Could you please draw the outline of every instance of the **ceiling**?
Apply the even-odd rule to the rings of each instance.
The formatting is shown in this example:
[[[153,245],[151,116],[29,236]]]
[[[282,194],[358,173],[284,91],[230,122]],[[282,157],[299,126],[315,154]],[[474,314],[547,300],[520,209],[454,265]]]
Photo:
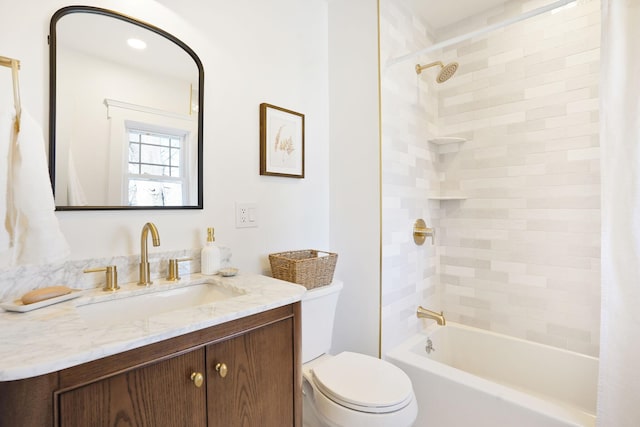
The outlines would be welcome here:
[[[411,0],[413,9],[427,24],[430,28],[435,29],[442,28],[466,18],[477,14],[507,2],[507,0]]]
[[[198,82],[198,69],[194,60],[180,46],[168,39],[143,27],[118,19],[95,13],[70,13],[63,16],[56,24],[56,41],[58,49],[65,47],[70,48],[101,59],[134,68],[142,69],[147,72],[194,82]],[[126,42],[130,37],[142,40],[147,44],[147,48],[143,50],[134,50],[127,46]]]

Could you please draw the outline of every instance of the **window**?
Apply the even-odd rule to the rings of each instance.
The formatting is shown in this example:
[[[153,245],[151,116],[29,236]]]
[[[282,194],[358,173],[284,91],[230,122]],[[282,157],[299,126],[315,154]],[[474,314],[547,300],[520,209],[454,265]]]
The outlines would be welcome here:
[[[127,128],[129,142],[127,163],[128,173],[127,177],[128,196],[127,205],[132,206],[183,206],[183,197],[187,194],[186,181],[187,172],[184,158],[186,139],[186,133],[159,132],[141,128]]]

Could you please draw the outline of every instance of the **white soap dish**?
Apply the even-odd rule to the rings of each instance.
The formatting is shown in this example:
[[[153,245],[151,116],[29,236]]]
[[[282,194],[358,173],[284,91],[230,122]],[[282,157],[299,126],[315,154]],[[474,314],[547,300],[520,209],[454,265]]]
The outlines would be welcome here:
[[[43,300],[35,303],[28,304],[24,305],[20,299],[10,302],[4,302],[0,303],[0,307],[7,311],[20,312],[28,312],[37,309],[55,304],[79,297],[83,294],[83,290],[77,289],[73,289],[70,293],[56,297]]]

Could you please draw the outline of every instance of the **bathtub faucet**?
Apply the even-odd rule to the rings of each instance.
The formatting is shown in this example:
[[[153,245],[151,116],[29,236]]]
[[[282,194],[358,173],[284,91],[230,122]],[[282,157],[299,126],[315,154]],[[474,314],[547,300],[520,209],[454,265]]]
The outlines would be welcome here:
[[[416,313],[418,318],[424,318],[436,320],[437,324],[443,326],[447,324],[442,311],[439,313],[426,309],[421,306],[419,306]]]

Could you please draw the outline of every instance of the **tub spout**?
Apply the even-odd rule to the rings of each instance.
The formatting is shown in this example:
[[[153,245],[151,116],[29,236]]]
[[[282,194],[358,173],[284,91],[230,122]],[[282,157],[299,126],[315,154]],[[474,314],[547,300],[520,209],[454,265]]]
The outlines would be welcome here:
[[[421,306],[419,306],[416,313],[418,318],[424,318],[436,320],[437,324],[442,326],[446,325],[446,321],[442,311],[439,313],[426,309]]]

